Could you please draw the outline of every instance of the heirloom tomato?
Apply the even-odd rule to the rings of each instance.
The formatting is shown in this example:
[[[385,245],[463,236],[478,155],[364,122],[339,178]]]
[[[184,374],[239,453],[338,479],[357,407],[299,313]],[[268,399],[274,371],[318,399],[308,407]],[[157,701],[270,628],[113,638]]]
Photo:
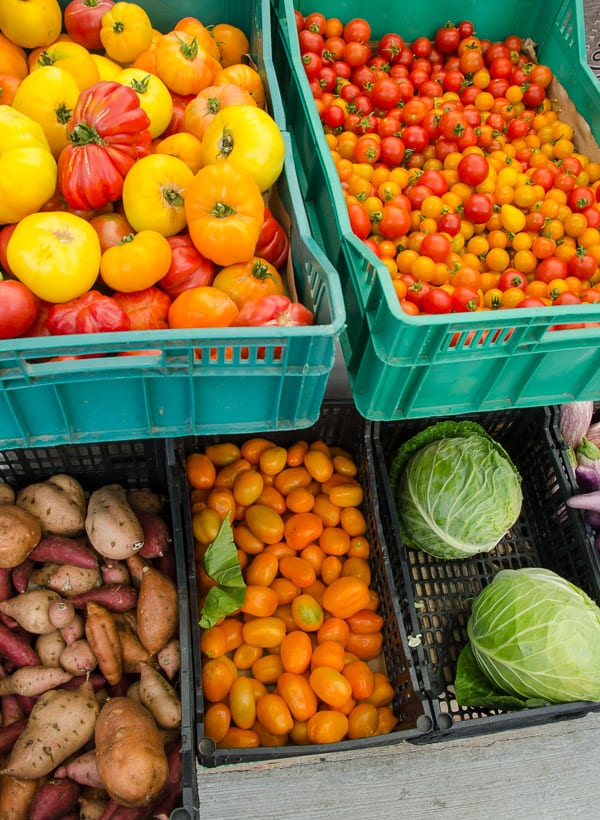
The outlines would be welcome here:
[[[74,77],[64,68],[48,65],[30,73],[21,83],[12,104],[15,109],[28,116],[41,125],[53,154],[56,158],[62,149],[68,144],[68,139],[66,127],[72,116],[72,112],[79,96],[79,88]]]
[[[0,73],[14,76],[21,80],[29,73],[29,68],[25,50],[11,41],[4,34],[0,33]]]
[[[190,133],[182,131],[182,132],[171,134],[154,143],[153,148],[154,153],[166,154],[181,160],[187,165],[194,175],[202,166],[201,155],[201,141]]]
[[[132,89],[115,81],[102,81],[81,92],[67,128],[69,143],[60,153],[58,161],[58,173],[59,189],[70,207],[81,210],[94,210],[121,198],[124,177],[136,161],[150,152],[151,138],[148,129],[150,119],[140,104],[138,96]]]
[[[249,92],[238,86],[231,83],[226,85],[216,86],[212,85],[199,92],[196,96],[186,107],[184,117],[184,124],[185,130],[202,140],[207,127],[219,111],[231,105],[257,105]]]
[[[125,2],[118,2],[104,14],[101,20],[100,39],[108,57],[118,63],[125,65],[133,62],[137,56],[150,47],[153,39],[153,29],[149,16],[141,6],[135,3]]]
[[[150,121],[148,129],[152,138],[156,138],[162,134],[170,123],[173,112],[173,100],[168,89],[159,77],[139,68],[132,67],[123,69],[114,79],[133,89],[139,97],[140,105],[147,114]]]
[[[173,29],[176,33],[184,32],[193,36],[196,40],[200,48],[217,60],[219,60],[220,55],[218,46],[210,31],[197,17],[191,16],[186,16],[178,20]]]
[[[101,81],[110,81],[114,80],[124,67],[102,54],[93,53],[92,57],[98,69],[99,75]]]
[[[111,332],[125,331],[130,329],[130,320],[128,315],[115,299],[94,289],[64,303],[52,305],[48,312],[46,320],[46,325],[51,335],[64,335],[84,333]]]
[[[101,51],[103,47],[100,37],[101,24],[103,15],[114,7],[114,0],[71,0],[65,8],[63,18],[65,30],[74,41],[82,45],[89,50]]]
[[[25,285],[18,281],[0,279],[0,339],[16,338],[25,333],[32,325],[36,316],[37,304],[35,297]]]
[[[7,259],[13,274],[38,297],[52,303],[64,302],[81,295],[91,288],[98,276],[101,252],[98,236],[93,227],[85,219],[67,212],[55,211],[33,213],[21,219],[10,237],[7,247]]]
[[[194,244],[201,254],[221,266],[245,261],[253,255],[264,219],[264,203],[260,187],[252,176],[235,165],[225,164],[209,165],[200,169],[187,186],[184,204],[189,233]]]
[[[285,230],[278,220],[274,217],[269,208],[265,208],[264,220],[255,251],[255,255],[265,259],[277,268],[281,268],[286,263],[289,253],[289,240]]]
[[[165,237],[159,232],[152,230],[142,230],[136,234],[130,234],[117,244],[105,250],[102,254],[100,262],[100,272],[103,282],[114,290],[129,293],[142,290],[156,284],[168,271],[171,261],[171,248]]]
[[[219,85],[234,84],[249,92],[254,99],[257,106],[263,109],[265,108],[266,100],[265,91],[262,79],[258,71],[245,63],[237,63],[220,69],[215,76],[213,81],[214,85]]]
[[[119,292],[114,292],[112,297],[123,309],[129,317],[131,330],[140,330],[163,329],[168,328],[168,312],[171,302],[168,295],[157,287],[152,286],[141,290],[127,293]]]
[[[7,105],[0,105],[0,224],[16,223],[26,215],[32,214],[51,198],[56,188],[57,174],[57,166],[42,128],[39,124],[26,115]]]
[[[60,33],[62,25],[62,10],[57,0],[29,0],[25,2],[21,0],[3,0],[0,4],[0,28],[5,36],[11,41],[17,45],[27,49],[46,46],[54,42]]]
[[[223,67],[228,67],[229,65],[241,63],[245,55],[249,54],[250,50],[249,40],[243,30],[233,25],[226,23],[218,23],[212,27],[212,35],[218,47],[220,58],[220,62]]]
[[[219,112],[206,129],[202,142],[202,158],[205,165],[215,164],[219,167],[231,163],[251,174],[264,192],[274,184],[282,171],[285,153],[285,145],[279,128],[271,116],[257,106],[241,105],[227,108]]]
[[[292,302],[286,295],[280,294],[261,296],[257,299],[246,301],[241,308],[238,316],[234,323],[237,326],[283,326],[287,327],[313,325],[314,319],[312,312],[299,302]]]
[[[185,31],[171,31],[159,38],[155,47],[155,55],[157,74],[170,90],[178,94],[185,95],[196,94],[203,89],[211,85],[215,76],[221,67],[217,59],[200,46],[195,36]]]
[[[128,172],[124,180],[122,194],[123,209],[128,221],[137,232],[146,229],[154,230],[166,236],[175,235],[186,227],[186,218],[184,204],[184,193],[194,175],[186,163],[179,158],[160,153],[155,153],[139,159]]]
[[[169,310],[168,319],[170,328],[203,328],[226,327],[232,324],[239,312],[235,302],[222,290],[209,286],[200,286],[185,290],[173,301]]]
[[[73,42],[59,40],[46,48],[37,50],[29,54],[30,74],[45,66],[57,66],[69,72],[75,80],[80,91],[90,87],[100,80],[98,68],[90,53],[82,46]]]
[[[267,295],[279,295],[284,293],[285,287],[281,276],[275,267],[265,260],[253,255],[246,261],[223,267],[217,274],[213,281],[213,286],[225,291],[240,309],[247,301],[254,300]]]
[[[158,282],[158,286],[173,299],[185,290],[193,287],[211,285],[217,270],[216,264],[199,253],[188,233],[182,233],[167,238],[172,250],[172,260],[167,274]]]

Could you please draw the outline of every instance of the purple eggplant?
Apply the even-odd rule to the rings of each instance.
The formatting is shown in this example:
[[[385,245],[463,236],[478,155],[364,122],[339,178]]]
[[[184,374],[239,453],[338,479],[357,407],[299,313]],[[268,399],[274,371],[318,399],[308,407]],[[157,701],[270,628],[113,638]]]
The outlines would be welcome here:
[[[576,401],[561,405],[559,411],[559,430],[567,446],[574,449],[578,447],[586,433],[591,423],[594,410],[594,403],[591,401]]]

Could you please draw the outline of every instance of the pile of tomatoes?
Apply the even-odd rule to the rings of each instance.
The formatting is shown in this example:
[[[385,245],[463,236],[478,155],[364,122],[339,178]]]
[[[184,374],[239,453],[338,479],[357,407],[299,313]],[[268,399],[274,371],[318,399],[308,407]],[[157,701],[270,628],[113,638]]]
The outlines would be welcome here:
[[[552,70],[524,51],[524,40],[515,34],[495,43],[477,35],[470,20],[439,26],[432,37],[420,36],[407,43],[400,33],[390,32],[373,42],[369,21],[359,17],[346,22],[314,12],[305,16],[295,12],[301,57],[345,197],[351,228],[388,269],[401,307],[410,315],[520,307],[538,307],[600,302],[600,204],[597,193],[600,182],[600,163],[577,151],[574,129],[553,110],[548,90],[553,78]]]
[[[372,579],[368,523],[362,510],[364,493],[352,453],[323,441],[298,440],[285,447],[266,437],[253,437],[240,443],[218,442],[187,455],[186,473],[189,484],[200,609],[215,582],[205,571],[204,556],[217,535],[223,518],[230,517],[237,554],[246,587],[242,607],[200,631],[205,733],[221,748],[324,744],[390,733],[399,722],[393,710],[394,688],[383,668],[383,618],[379,611],[380,598]]]
[[[142,5],[132,2],[70,0],[63,12],[57,0],[2,0],[0,14],[0,338],[146,329],[311,324],[312,312],[288,298],[286,274],[290,238],[268,206],[271,189],[284,168],[284,141],[278,126],[266,110],[265,90],[259,71],[248,63],[249,40],[243,30],[224,22],[208,28],[196,17],[179,18],[168,32],[156,30]]]

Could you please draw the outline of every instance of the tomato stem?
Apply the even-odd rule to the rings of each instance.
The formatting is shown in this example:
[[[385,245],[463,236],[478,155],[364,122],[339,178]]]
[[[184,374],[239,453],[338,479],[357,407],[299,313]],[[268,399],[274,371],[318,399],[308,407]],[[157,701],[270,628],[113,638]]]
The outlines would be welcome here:
[[[224,129],[221,137],[219,141],[218,146],[219,150],[218,157],[228,157],[233,150],[234,146],[234,142],[233,135],[230,129]]]
[[[236,213],[235,209],[231,206],[223,202],[217,201],[209,213],[214,216],[218,218],[225,218],[230,216]]]
[[[74,145],[79,146],[94,143],[101,145],[107,145],[106,141],[99,135],[95,128],[83,122],[78,122],[72,129],[69,135],[69,139]]]

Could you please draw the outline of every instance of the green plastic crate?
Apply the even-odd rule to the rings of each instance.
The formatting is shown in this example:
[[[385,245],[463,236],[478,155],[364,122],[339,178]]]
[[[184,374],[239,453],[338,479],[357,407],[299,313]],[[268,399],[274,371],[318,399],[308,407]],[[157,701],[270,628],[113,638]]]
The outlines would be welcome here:
[[[342,191],[300,60],[293,10],[303,13],[317,11],[346,21],[358,15],[371,21],[374,40],[389,31],[396,31],[408,41],[419,35],[433,36],[436,28],[448,20],[471,19],[479,36],[498,39],[514,32],[536,41],[539,61],[550,65],[598,140],[600,133],[600,86],[585,61],[584,17],[582,0],[509,0],[497,5],[467,0],[459,5],[445,0],[426,0],[411,7],[385,0],[371,16],[357,1],[272,0],[273,61],[286,107],[286,126],[292,137],[297,170],[313,233],[340,274],[347,320],[341,342],[355,404],[366,418],[380,421],[431,416],[443,411],[453,414],[559,403],[596,397],[600,391],[600,327],[590,327],[553,331],[553,325],[600,321],[600,306],[577,306],[415,317],[402,313],[387,270],[351,231]]]
[[[225,432],[294,429],[310,426],[317,419],[335,358],[337,341],[346,320],[339,276],[322,250],[312,238],[296,176],[289,136],[283,131],[286,147],[285,168],[275,187],[290,221],[290,243],[298,298],[316,314],[314,326],[259,328],[228,328],[108,333],[4,340],[0,348],[0,448]],[[142,1],[159,25],[193,13],[205,23],[228,22],[264,35],[258,3],[209,3],[198,0],[164,4]],[[92,358],[72,359],[84,353]]]

